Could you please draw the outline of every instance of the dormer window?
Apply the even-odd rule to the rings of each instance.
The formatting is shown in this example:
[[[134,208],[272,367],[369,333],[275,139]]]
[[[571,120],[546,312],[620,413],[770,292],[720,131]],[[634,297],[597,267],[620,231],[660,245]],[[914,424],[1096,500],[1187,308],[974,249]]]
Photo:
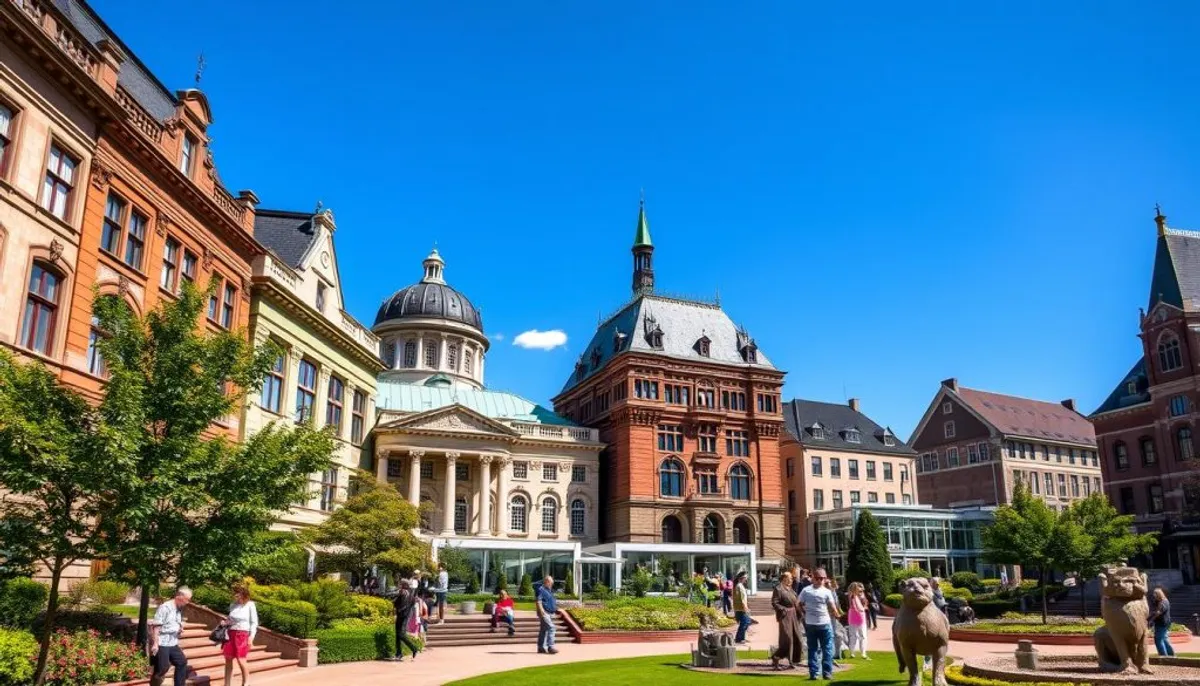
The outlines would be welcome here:
[[[599,348],[595,348],[597,349],[593,349],[591,357],[591,365],[593,368],[597,368],[600,366],[601,358],[601,354]]]
[[[884,445],[889,447],[896,445],[895,438],[890,429],[885,429],[882,435],[882,440]]]
[[[318,282],[317,286],[316,301],[316,309],[324,314],[325,309],[327,286],[322,282]]]
[[[1166,372],[1175,370],[1182,367],[1182,360],[1179,340],[1173,335],[1168,334],[1159,344],[1157,349],[1161,371]]]
[[[621,351],[626,335],[619,330],[615,330],[613,336],[612,352],[615,354]]]
[[[705,335],[696,341],[694,348],[699,355],[703,357],[710,357],[710,339]]]
[[[755,347],[751,346],[744,351],[745,359],[747,363],[753,364],[757,363],[757,352]]]
[[[587,373],[587,365],[582,359],[576,363],[575,371],[578,378],[582,379]]]
[[[180,162],[180,171],[190,177],[192,174],[194,163],[195,153],[198,146],[198,142],[192,135],[184,133]]]
[[[844,432],[844,439],[850,443],[861,443],[861,435],[858,429],[854,428],[847,428]]]
[[[663,331],[653,316],[646,316],[644,322],[645,338],[650,347],[657,350],[661,350],[663,346]]]
[[[1137,382],[1132,380],[1127,383],[1127,392],[1129,395],[1133,395],[1137,393]]]
[[[819,424],[813,424],[809,429],[811,435],[813,439],[818,440],[825,440],[825,431],[823,427]]]

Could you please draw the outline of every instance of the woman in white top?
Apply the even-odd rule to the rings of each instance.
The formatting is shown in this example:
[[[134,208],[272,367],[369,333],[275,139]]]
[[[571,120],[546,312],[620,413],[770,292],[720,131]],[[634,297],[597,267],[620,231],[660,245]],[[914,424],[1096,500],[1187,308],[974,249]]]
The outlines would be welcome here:
[[[248,587],[242,584],[236,584],[233,589],[233,602],[229,609],[228,616],[224,623],[228,630],[228,640],[222,645],[222,651],[225,658],[225,667],[224,682],[225,686],[231,686],[232,669],[235,661],[240,669],[243,686],[248,684],[249,673],[246,659],[259,624],[257,609],[255,603],[251,601]]]

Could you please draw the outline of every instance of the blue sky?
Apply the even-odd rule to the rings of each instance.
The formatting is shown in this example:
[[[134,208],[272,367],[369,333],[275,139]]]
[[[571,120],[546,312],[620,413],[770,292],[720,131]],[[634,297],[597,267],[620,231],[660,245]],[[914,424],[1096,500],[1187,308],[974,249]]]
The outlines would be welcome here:
[[[943,378],[955,375],[967,386],[1052,400],[1075,396],[1087,412],[1096,407],[1138,356],[1137,308],[1145,304],[1154,249],[1153,206],[1160,201],[1174,226],[1200,228],[1200,115],[1194,39],[1200,12],[1195,3],[1043,2],[810,3],[636,2],[204,2],[155,4],[96,0],[96,9],[170,88],[190,87],[199,51],[207,56],[203,84],[214,108],[213,143],[220,174],[232,189],[253,188],[268,207],[308,210],[320,199],[336,213],[338,254],[349,310],[369,325],[382,298],[420,277],[420,262],[435,240],[447,261],[447,279],[481,307],[488,333],[505,335],[488,353],[488,384],[546,402],[558,390],[602,314],[629,298],[630,254],[639,189],[645,187],[660,290],[721,297],[726,310],[788,375],[785,396],[837,401],[857,395],[870,417],[907,437]],[[510,344],[516,333],[561,328],[569,341],[553,351],[527,350]]]

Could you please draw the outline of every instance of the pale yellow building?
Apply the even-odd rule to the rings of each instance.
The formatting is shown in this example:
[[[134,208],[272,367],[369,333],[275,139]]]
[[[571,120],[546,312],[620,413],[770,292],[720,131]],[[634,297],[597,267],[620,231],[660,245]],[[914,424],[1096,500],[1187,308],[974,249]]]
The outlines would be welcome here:
[[[291,529],[320,523],[345,497],[350,473],[360,466],[363,445],[375,422],[376,374],[384,368],[378,356],[379,339],[345,310],[334,243],[335,224],[332,212],[319,207],[314,213],[257,210],[254,236],[269,252],[254,262],[251,314],[251,338],[257,344],[275,341],[283,350],[259,392],[247,398],[242,425],[245,437],[272,422],[296,422],[312,417],[317,426],[333,426],[337,437],[336,466],[323,473],[313,475],[309,497],[281,518],[275,528]]]

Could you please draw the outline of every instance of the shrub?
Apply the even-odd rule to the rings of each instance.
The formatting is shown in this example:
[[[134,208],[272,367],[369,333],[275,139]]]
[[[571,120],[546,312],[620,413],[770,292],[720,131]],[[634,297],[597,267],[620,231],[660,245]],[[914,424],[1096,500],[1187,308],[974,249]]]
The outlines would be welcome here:
[[[95,630],[70,633],[59,629],[52,638],[51,642],[45,683],[51,686],[74,686],[78,684],[101,684],[133,680],[147,676],[146,658],[136,645],[104,636]]]
[[[301,600],[277,600],[273,590],[287,587],[263,587],[255,586],[252,592],[258,611],[261,625],[274,631],[297,638],[309,638],[318,625],[318,611],[312,603]],[[210,586],[203,586],[194,590],[193,601],[221,613],[226,612],[232,601],[232,594],[226,589]],[[351,614],[355,611],[351,602]]]
[[[91,610],[60,610],[55,619],[55,630],[61,629],[70,632],[94,630],[103,634],[118,634],[132,636],[134,627],[116,623],[122,616],[105,608],[100,608]],[[32,630],[35,635],[40,635],[43,628],[44,614],[39,614],[32,624]]]
[[[14,578],[0,583],[0,625],[21,629],[27,629],[31,627],[40,612],[45,608],[48,598],[48,589],[45,585],[26,578]]]
[[[911,578],[929,578],[929,573],[919,568],[907,568],[909,569],[896,570],[893,574],[893,586],[897,591],[900,587],[901,582]]]
[[[596,600],[607,600],[613,597],[613,593],[607,585],[601,582],[598,582],[593,585],[592,591],[588,594],[588,598]]]
[[[651,586],[654,579],[652,573],[644,566],[639,565],[629,579],[626,580],[625,584],[627,592],[634,597],[641,598],[645,597]]]
[[[38,643],[31,633],[24,631],[13,631],[0,629],[0,684],[9,684],[18,685],[28,683],[32,678],[34,671],[34,663],[30,657],[36,655],[38,648]]]
[[[480,590],[480,586],[479,579],[473,574],[468,577],[465,587],[466,594],[478,594]]]
[[[496,584],[494,588],[494,593],[498,594],[500,590],[507,590],[508,586],[507,577],[505,574],[501,573],[497,575],[497,579]]]
[[[1001,584],[1001,580],[998,578],[992,578],[982,578],[978,581],[983,589],[987,589],[994,590],[999,588]]]
[[[897,609],[901,606],[903,596],[899,593],[893,593],[884,597],[883,602],[884,605]]]
[[[532,596],[534,595],[532,578],[530,574],[526,573],[521,578],[518,591],[518,595],[523,596]]]
[[[480,593],[482,594],[447,594],[447,605],[455,605],[464,602],[475,602],[479,604],[496,601],[496,596],[492,594]],[[532,596],[512,596],[513,602],[534,602],[535,598]]]
[[[958,598],[969,602],[973,601],[974,596],[971,590],[967,588],[949,587],[943,585],[942,589],[945,599]]]
[[[71,585],[69,592],[71,603],[77,607],[87,607],[119,605],[124,603],[130,592],[130,585],[116,581],[102,580],[100,581],[91,581],[77,582]]]
[[[371,621],[387,618],[393,616],[394,610],[392,603],[384,598],[362,595],[352,595],[352,601],[355,607],[355,618]],[[345,620],[336,620],[331,624],[336,625],[338,621]]]
[[[968,571],[962,571],[951,574],[950,581],[954,587],[968,589],[973,592],[978,592],[984,590],[980,578],[976,573]]]
[[[306,579],[309,553],[300,542],[296,534],[289,532],[263,532],[257,536],[254,545],[260,551],[251,557],[247,565],[245,575],[262,584],[285,584],[302,582]]]
[[[707,614],[717,626],[730,626],[733,622],[719,613],[713,608],[691,603],[683,599],[658,597],[640,598],[625,597],[613,599],[600,608],[573,608],[568,610],[584,630],[590,631],[609,630],[640,631],[652,631],[698,629],[700,625],[700,617]]]
[[[964,674],[961,665],[949,665],[944,669],[947,682],[950,686],[1073,686],[1067,684],[1051,682],[1005,681],[968,675]],[[1074,686],[1086,686],[1086,684],[1075,684]]]
[[[316,631],[313,637],[319,640],[318,662],[322,664],[376,660],[392,656],[395,652],[394,627],[392,622],[365,623],[360,620],[339,620],[332,628]],[[420,636],[410,636],[415,640],[420,642]]]
[[[572,569],[568,569],[566,573],[565,584],[565,594],[574,597],[576,593],[574,578]]]
[[[997,621],[977,622],[971,625],[960,627],[964,631],[971,631],[1004,634],[1074,635],[1092,635],[1097,628],[1103,624],[1102,619],[1081,620],[1077,618],[1056,618],[1048,623],[1040,623],[1040,616],[1015,615],[1026,621],[1001,620]],[[1188,632],[1187,627],[1174,623],[1169,630],[1173,632]]]
[[[301,584],[294,587],[300,601],[304,601],[313,605],[317,613],[317,628],[328,628],[333,620],[355,616],[357,609],[351,597],[348,584],[344,581],[329,579],[323,579],[314,582]],[[293,600],[285,602],[297,602]]]
[[[996,598],[987,598],[980,596],[970,603],[978,618],[985,619],[998,617],[1007,612],[1014,610],[1019,604],[1011,600]]]

